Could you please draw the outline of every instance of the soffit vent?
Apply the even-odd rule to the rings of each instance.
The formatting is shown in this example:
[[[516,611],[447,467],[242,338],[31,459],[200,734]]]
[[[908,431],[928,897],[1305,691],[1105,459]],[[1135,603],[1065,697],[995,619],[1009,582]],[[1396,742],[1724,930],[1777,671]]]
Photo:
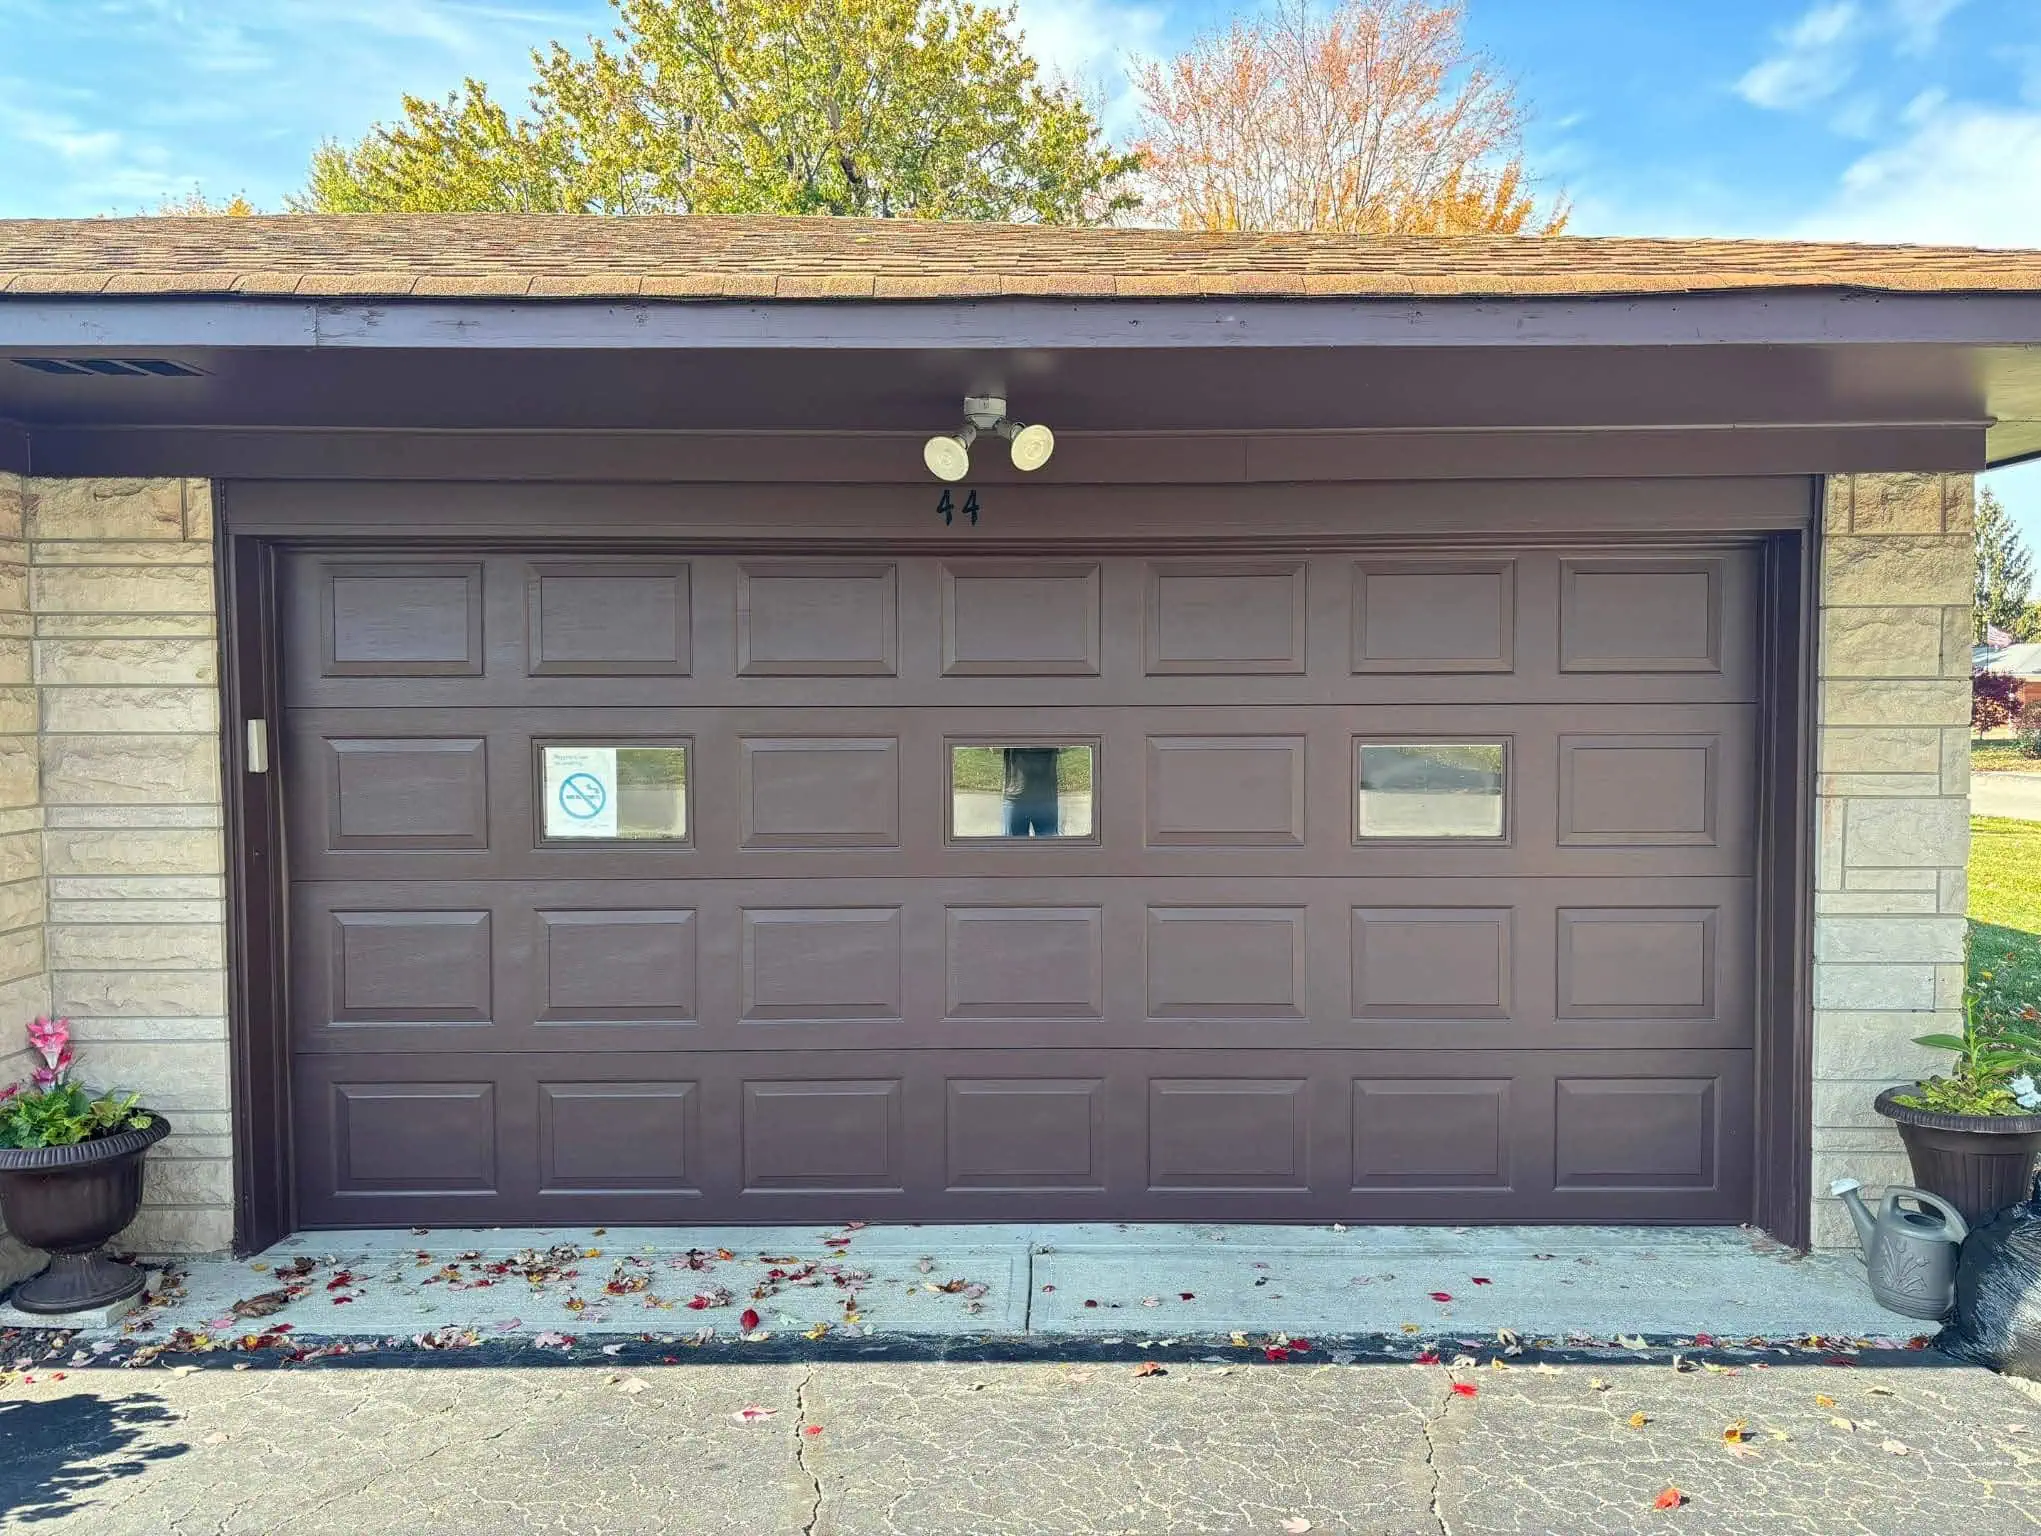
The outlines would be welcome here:
[[[155,358],[74,358],[20,357],[12,360],[19,366],[50,375],[81,377],[190,378],[204,376],[202,370],[180,362]]]

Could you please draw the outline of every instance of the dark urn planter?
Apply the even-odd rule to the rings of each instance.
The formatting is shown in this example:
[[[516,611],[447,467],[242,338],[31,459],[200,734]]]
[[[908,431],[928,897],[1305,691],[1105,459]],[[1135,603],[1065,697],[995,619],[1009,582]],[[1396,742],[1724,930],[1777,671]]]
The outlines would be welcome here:
[[[1895,1122],[1908,1154],[1916,1185],[1952,1203],[1973,1230],[2027,1197],[2041,1145],[2041,1113],[2011,1116],[1965,1116],[1912,1108],[1895,1102],[1895,1095],[1916,1091],[1917,1084],[1888,1088],[1875,1100],[1874,1109]]]
[[[104,1307],[139,1292],[146,1281],[142,1271],[99,1254],[95,1250],[133,1221],[141,1202],[143,1153],[170,1132],[170,1124],[161,1114],[146,1127],[67,1146],[25,1149],[0,1148],[0,1214],[14,1237],[54,1255],[48,1269],[17,1287],[11,1303],[25,1313],[53,1315]]]

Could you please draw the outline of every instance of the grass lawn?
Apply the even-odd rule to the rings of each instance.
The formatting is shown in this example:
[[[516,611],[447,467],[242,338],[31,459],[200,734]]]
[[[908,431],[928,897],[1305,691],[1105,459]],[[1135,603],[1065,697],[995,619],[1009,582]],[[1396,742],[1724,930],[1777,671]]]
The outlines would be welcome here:
[[[1969,916],[1971,920],[1971,966],[1973,978],[1978,971],[1993,971],[1995,986],[2017,998],[2041,1001],[2041,822],[1979,816],[1971,821],[1973,838],[1969,867]]]
[[[1993,737],[1989,738],[1973,738],[1971,745],[1971,766],[1973,772],[2008,772],[2041,773],[2041,757],[2029,757],[2020,751],[2017,741],[2010,737]]]

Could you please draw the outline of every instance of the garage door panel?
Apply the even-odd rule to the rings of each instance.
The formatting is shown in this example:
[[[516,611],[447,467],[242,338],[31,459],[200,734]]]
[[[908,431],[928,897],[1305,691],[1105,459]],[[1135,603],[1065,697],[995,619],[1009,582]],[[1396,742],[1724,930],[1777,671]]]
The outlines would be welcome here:
[[[1191,734],[1181,711],[1121,710],[460,712],[467,734],[393,736],[385,711],[298,712],[281,748],[288,765],[321,765],[286,802],[298,878],[598,878],[897,877],[904,865],[933,876],[1283,876],[1744,875],[1754,868],[1756,711],[1636,705],[1576,709],[1322,711],[1302,733],[1297,713],[1252,707],[1199,711]],[[686,743],[688,840],[544,843],[539,834],[537,743]],[[1360,746],[1505,744],[1506,838],[1356,837]],[[957,744],[1086,744],[1096,748],[1091,836],[1049,839],[951,836],[950,761]]]
[[[292,864],[290,995],[300,1219],[312,1225],[846,1219],[1744,1220],[1749,1214],[1758,691],[1755,546],[1606,537],[1528,545],[1493,540],[978,554],[968,544],[777,555],[715,547],[292,552],[285,563],[285,719],[276,738]],[[571,766],[588,777],[574,823],[541,815]],[[1001,758],[1002,749],[1058,748],[1048,814],[1043,759]],[[1374,490],[1355,490],[1355,519],[1390,532]],[[547,778],[547,747],[588,753]]]
[[[1748,1052],[983,1051],[815,1051],[795,1063],[747,1052],[306,1057],[296,1067],[301,1219],[317,1225],[378,1225],[396,1211],[421,1224],[579,1221],[1081,1219],[1431,1221],[1548,1220],[1736,1221],[1744,1216],[1751,1106]]]
[[[285,649],[296,703],[312,707],[811,706],[824,676],[832,699],[861,707],[1010,704],[1097,707],[1224,704],[1239,697],[1238,677],[1256,676],[1255,698],[1273,705],[1667,701],[1748,702],[1757,698],[1756,554],[1750,547],[1640,555],[1634,546],[1496,550],[1491,543],[1476,550],[1268,557],[1144,557],[1035,561],[1006,557],[792,560],[737,555],[402,557],[303,552],[287,558]]]
[[[306,883],[295,888],[294,1038],[299,1051],[443,1050],[450,1029],[479,1049],[819,1049],[998,1043],[1010,1047],[1226,1045],[1498,1049],[1535,1041],[1563,1048],[1734,1047],[1750,1040],[1751,888],[1747,880],[1425,880],[1045,880],[735,881]]]
[[[527,675],[531,677],[685,677],[692,671],[692,599],[689,563],[625,558],[605,560],[533,560],[525,568]]]

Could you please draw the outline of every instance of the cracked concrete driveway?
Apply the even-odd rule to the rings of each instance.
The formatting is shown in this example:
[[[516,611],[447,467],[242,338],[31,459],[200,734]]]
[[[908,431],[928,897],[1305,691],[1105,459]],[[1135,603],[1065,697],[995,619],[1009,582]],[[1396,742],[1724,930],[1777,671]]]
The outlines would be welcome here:
[[[1174,1364],[1151,1376],[1124,1362],[1081,1364],[834,1363],[630,1368],[83,1371],[16,1384],[0,1402],[0,1528],[89,1533],[479,1533],[656,1531],[821,1536],[1086,1536],[1105,1533],[1375,1532],[1457,1536],[1494,1532],[1808,1532],[1987,1536],[2041,1530],[2041,1403],[1991,1374],[1964,1369],[1801,1366],[1704,1371],[1619,1363],[1488,1368]],[[1676,1512],[1650,1508],[1668,1485],[1689,1498]]]

